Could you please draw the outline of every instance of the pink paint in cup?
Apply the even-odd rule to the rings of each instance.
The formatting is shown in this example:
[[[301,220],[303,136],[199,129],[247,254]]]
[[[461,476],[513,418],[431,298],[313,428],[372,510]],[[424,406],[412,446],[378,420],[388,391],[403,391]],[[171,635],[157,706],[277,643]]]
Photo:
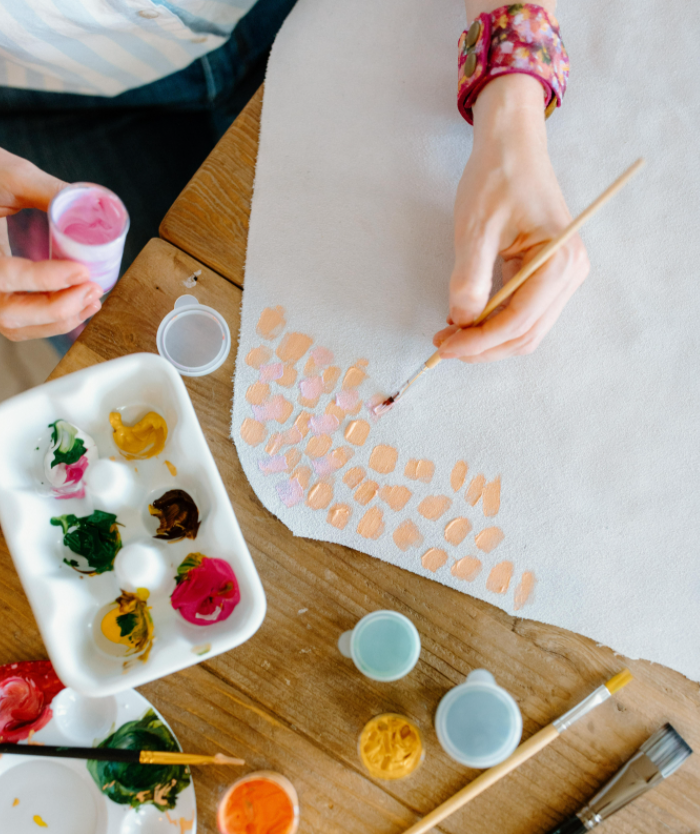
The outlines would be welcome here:
[[[58,193],[51,201],[48,212],[50,235],[50,258],[75,261],[86,265],[90,272],[90,280],[98,284],[106,294],[118,280],[126,235],[129,228],[129,215],[123,203],[118,196],[108,189],[96,184],[83,182],[69,185]]]

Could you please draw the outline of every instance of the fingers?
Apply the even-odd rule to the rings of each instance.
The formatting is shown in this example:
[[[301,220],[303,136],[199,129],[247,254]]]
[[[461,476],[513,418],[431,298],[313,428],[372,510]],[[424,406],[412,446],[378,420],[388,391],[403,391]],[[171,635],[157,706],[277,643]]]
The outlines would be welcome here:
[[[50,335],[67,332],[98,311],[102,305],[99,300],[102,290],[94,285],[90,283],[51,293],[0,293],[0,332],[12,341],[21,338],[35,338],[26,334],[41,329],[41,335]]]
[[[74,330],[89,317],[95,314],[99,309],[99,303],[96,309],[84,316],[76,316],[70,319],[60,322],[48,325],[32,326],[16,329],[4,334],[9,340],[17,342],[49,337],[69,333]]]
[[[52,198],[67,184],[63,181],[43,171],[27,160],[0,149],[0,214],[12,213],[23,208],[33,207],[46,211]]]
[[[458,242],[455,265],[450,280],[450,305],[448,322],[464,327],[472,323],[483,310],[488,300],[492,284],[493,267],[499,250],[499,233],[494,229],[488,231],[480,230],[471,231]]]
[[[89,282],[89,271],[87,267],[72,261],[57,260],[39,261],[35,262],[21,258],[6,258],[0,257],[0,293],[31,292],[52,292]],[[100,289],[97,284],[91,284],[92,288]]]

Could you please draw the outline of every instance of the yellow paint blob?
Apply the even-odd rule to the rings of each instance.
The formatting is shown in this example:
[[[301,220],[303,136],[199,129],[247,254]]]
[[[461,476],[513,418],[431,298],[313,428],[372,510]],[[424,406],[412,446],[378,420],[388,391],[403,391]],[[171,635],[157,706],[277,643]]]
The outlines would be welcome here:
[[[362,467],[354,467],[347,471],[343,477],[343,482],[352,489],[356,488],[364,479],[366,475],[365,471]]]
[[[412,492],[404,486],[385,486],[380,489],[379,497],[395,512],[402,510],[412,496]]]
[[[509,561],[504,561],[493,567],[486,582],[486,586],[488,590],[498,594],[506,594],[513,574],[513,563]]]
[[[442,495],[427,496],[418,506],[418,512],[425,518],[429,520],[435,520],[441,517],[449,508],[452,502],[450,498]]]
[[[485,483],[485,478],[482,473],[472,479],[465,495],[465,499],[471,506],[475,506],[481,497]]]
[[[472,529],[471,523],[467,518],[459,517],[451,520],[445,527],[444,538],[448,543],[456,546],[460,544]]]
[[[122,455],[128,460],[151,458],[163,451],[167,437],[168,431],[166,422],[161,415],[151,411],[147,414],[137,423],[131,427],[123,425],[121,414],[117,412],[112,412],[109,417],[113,430],[113,438]]]
[[[294,363],[302,357],[313,343],[313,339],[305,334],[294,332],[285,335],[278,347],[276,351],[277,356],[285,363]]]
[[[360,419],[351,421],[347,426],[344,433],[345,439],[349,442],[357,446],[363,446],[369,434],[370,426],[368,422]]]
[[[394,714],[383,714],[372,719],[365,725],[360,736],[359,745],[360,755],[362,762],[372,777],[384,779],[399,779],[407,776],[416,770],[423,758],[423,744],[417,727],[406,717]]]
[[[326,521],[336,528],[341,530],[345,528],[350,518],[352,512],[350,507],[346,504],[335,504],[329,509]]]
[[[374,447],[370,456],[369,463],[370,468],[381,474],[388,474],[394,470],[398,457],[398,453],[396,449],[387,445],[379,445]]]
[[[393,533],[393,540],[397,547],[404,552],[412,547],[417,547],[421,545],[423,541],[423,537],[414,522],[407,518]]]
[[[263,338],[270,340],[275,339],[282,331],[286,323],[284,315],[284,309],[281,305],[273,308],[265,308],[261,314],[256,329],[257,334]]]
[[[421,562],[423,567],[433,572],[437,571],[441,567],[447,562],[447,554],[444,550],[436,548],[430,548],[425,552],[421,558]]]
[[[314,485],[309,491],[306,502],[308,506],[315,510],[324,509],[329,505],[333,497],[333,489],[331,485],[321,482]]]
[[[35,824],[40,827],[47,828],[48,828],[48,826],[46,822],[38,815],[34,815],[32,818]]]
[[[253,447],[259,445],[264,439],[267,431],[264,424],[247,416],[241,425],[240,431],[240,435],[244,442]]]
[[[466,581],[472,581],[480,574],[482,567],[482,563],[478,558],[471,556],[466,556],[453,564],[450,569],[453,576]]]
[[[101,631],[105,638],[114,644],[126,646],[130,653],[146,650],[142,660],[146,661],[152,645],[154,630],[153,622],[146,603],[150,595],[148,589],[140,588],[134,593],[123,591],[115,602],[115,607],[109,610],[101,622]],[[117,619],[130,614],[135,615],[131,619],[129,630],[122,633],[124,622],[119,623]]]
[[[247,355],[245,360],[246,364],[258,370],[272,358],[272,352],[268,347],[260,346],[252,349]]]
[[[500,508],[501,479],[499,475],[498,477],[484,486],[482,494],[482,506],[483,514],[488,517],[492,517],[496,515]]]
[[[468,469],[467,463],[463,461],[458,461],[453,468],[451,475],[450,481],[453,491],[458,492],[462,487],[464,483]]]
[[[15,798],[12,804],[12,808],[13,807],[19,806],[20,802],[19,798]]]
[[[270,387],[268,384],[260,382],[256,382],[247,388],[245,397],[248,402],[253,405],[260,405],[267,400],[270,394]]]
[[[170,462],[171,461],[166,460],[165,462],[164,460],[165,465],[168,469],[171,475],[171,476],[176,477],[177,475],[177,469],[175,465]]]
[[[504,533],[497,527],[489,527],[477,534],[475,538],[475,543],[477,547],[484,552],[489,553],[497,547],[505,538]]]
[[[514,595],[514,609],[519,610],[528,603],[537,581],[534,573],[530,571],[523,572],[520,582],[516,588]]]
[[[382,510],[376,507],[372,507],[364,514],[357,527],[357,533],[365,538],[374,539],[378,539],[383,533],[385,528]]]
[[[356,490],[353,497],[356,502],[364,506],[374,499],[378,491],[378,484],[373,481],[364,481]]]
[[[425,483],[429,483],[433,476],[434,472],[434,466],[433,462],[425,459],[410,459],[406,465],[404,472],[405,477],[414,480],[419,480]]]

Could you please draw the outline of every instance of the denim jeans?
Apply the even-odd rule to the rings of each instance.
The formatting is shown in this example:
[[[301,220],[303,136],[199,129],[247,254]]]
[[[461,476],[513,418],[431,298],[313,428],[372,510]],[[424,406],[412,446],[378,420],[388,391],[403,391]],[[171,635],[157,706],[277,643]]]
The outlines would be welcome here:
[[[159,222],[211,150],[262,82],[272,41],[296,0],[259,0],[237,24],[227,43],[177,73],[111,98],[0,87],[0,147],[34,162],[39,167],[67,182],[87,181],[100,183],[116,192],[126,205],[131,220],[121,271],[125,270],[151,237],[157,236]],[[28,252],[29,228],[36,220],[25,210],[9,220],[10,238],[14,254],[35,257],[44,255],[41,245]],[[56,347],[66,349],[66,340],[56,339]]]

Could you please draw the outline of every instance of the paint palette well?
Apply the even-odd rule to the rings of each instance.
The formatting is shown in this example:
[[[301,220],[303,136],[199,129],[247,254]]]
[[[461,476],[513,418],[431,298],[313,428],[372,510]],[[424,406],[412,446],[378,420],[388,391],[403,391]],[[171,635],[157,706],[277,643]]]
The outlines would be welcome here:
[[[0,758],[0,817],[3,829],[16,834],[36,834],[43,830],[53,834],[156,834],[175,831],[196,834],[196,815],[195,792],[192,782],[177,795],[173,808],[163,811],[150,804],[142,804],[135,808],[114,802],[99,790],[89,771],[85,760],[39,758],[19,755],[5,755]],[[91,746],[125,723],[140,719],[151,710],[167,728],[167,723],[142,695],[132,690],[126,690],[115,696],[98,699],[88,699],[69,689],[65,689],[54,698],[51,706],[53,717],[46,726],[31,736],[31,743],[61,746]]]
[[[68,687],[87,696],[102,697],[154,680],[237,646],[249,638],[261,624],[265,613],[264,591],[183,382],[169,363],[152,354],[133,354],[68,375],[22,394],[0,405],[0,432],[4,440],[0,453],[0,523],[56,673]],[[50,430],[46,427],[60,417],[93,437],[107,477],[114,466],[127,475],[124,489],[110,491],[108,482],[81,498],[55,499],[41,482]],[[190,623],[170,605],[179,567],[192,552],[223,561],[234,572],[241,598],[227,619],[201,618],[202,625]],[[125,558],[119,568],[94,575],[81,574],[63,561],[76,556],[64,543],[64,530],[50,523],[50,518],[63,515],[90,516],[95,510],[116,514]],[[152,649],[127,656],[116,643],[112,652],[101,639],[100,626],[105,611],[124,591],[135,592],[153,577],[147,601],[154,634]],[[162,453],[145,460],[126,460],[115,445],[109,414],[118,411],[126,425],[132,425],[152,410],[164,418],[169,429]],[[148,512],[148,505],[171,490],[185,490],[198,506],[200,523],[195,538],[164,542],[155,538],[159,521]],[[132,587],[128,587],[130,571],[134,571]]]

